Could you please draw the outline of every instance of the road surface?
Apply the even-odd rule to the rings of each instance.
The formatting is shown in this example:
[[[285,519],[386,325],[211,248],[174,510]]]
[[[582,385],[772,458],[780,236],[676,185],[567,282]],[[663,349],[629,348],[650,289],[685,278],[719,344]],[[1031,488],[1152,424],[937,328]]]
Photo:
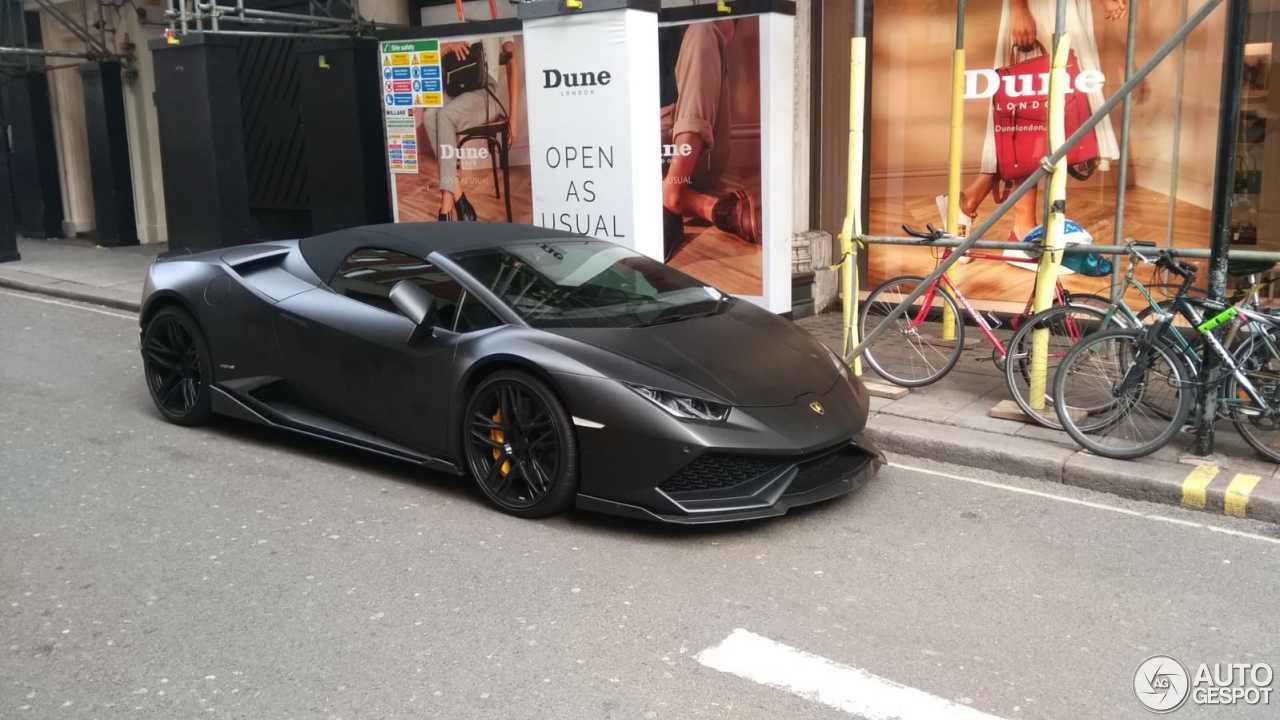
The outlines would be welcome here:
[[[665,718],[884,718],[905,698],[922,702],[931,718],[1145,718],[1133,688],[1135,667],[1152,655],[1169,654],[1185,663],[1280,662],[1280,534],[1271,526],[1118,499],[1077,489],[894,457],[879,479],[852,497],[774,521],[715,529],[672,529],[577,513],[534,523],[492,511],[465,483],[398,463],[235,422],[193,430],[163,423],[151,406],[140,373],[136,322],[124,312],[0,290],[0,718]],[[1280,715],[1275,698],[1269,707],[1183,707],[1173,717],[1275,718]],[[843,698],[804,685],[827,671],[786,678],[811,660],[828,669]]]

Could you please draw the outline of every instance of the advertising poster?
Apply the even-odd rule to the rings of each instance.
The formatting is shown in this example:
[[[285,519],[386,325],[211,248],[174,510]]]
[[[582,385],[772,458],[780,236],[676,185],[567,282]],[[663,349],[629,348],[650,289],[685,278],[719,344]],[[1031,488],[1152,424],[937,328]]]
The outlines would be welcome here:
[[[951,43],[955,8],[921,0],[903,0],[877,13],[873,43],[870,178],[870,234],[899,234],[902,223],[922,228],[927,222],[942,227],[947,193]],[[1134,93],[1124,237],[1186,247],[1207,246],[1214,164],[1214,142],[1218,117],[1224,13],[1217,13],[1189,37],[1185,67],[1180,69],[1175,52]],[[1010,183],[1017,185],[1044,152],[1045,74],[1055,25],[1055,0],[974,0],[967,4],[964,150],[960,224],[975,227],[991,215]],[[1123,84],[1129,4],[1118,0],[1067,0],[1067,31],[1071,38],[1067,130],[1069,134]],[[1073,166],[1067,192],[1067,217],[1084,230],[1072,238],[1106,245],[1115,241],[1121,111],[1118,106],[1068,159]],[[1018,251],[1009,251],[1007,260],[977,260],[954,268],[953,277],[971,298],[1023,307],[1032,290],[1035,273]],[[874,247],[869,253],[869,288],[899,274],[925,275],[938,261],[929,249]],[[1028,194],[984,237],[991,240],[1022,240],[1044,221],[1043,186]],[[1177,3],[1171,12],[1145,10],[1138,18],[1139,62],[1183,23]],[[1067,269],[1062,279],[1069,290],[1107,294],[1110,276]]]
[[[761,132],[760,20],[757,16],[662,25],[659,29],[660,110],[664,257],[669,264],[727,292],[758,297],[763,294]]]
[[[656,72],[656,15],[630,9],[526,20],[523,28],[530,59],[528,74],[530,116],[532,120],[534,223],[544,227],[585,234],[626,245],[652,257],[661,257],[657,178],[658,164],[653,149],[658,136],[656,116],[642,113],[656,105],[658,80]]]
[[[384,102],[395,221],[400,222],[443,221],[533,222],[523,44],[519,34],[501,35],[490,34],[388,42],[381,45],[384,82],[402,83],[401,75],[408,75],[408,95],[401,98],[400,85],[393,85]]]
[[[414,117],[408,109],[387,110],[385,118],[388,155],[388,164],[392,173],[418,173],[417,142]]]

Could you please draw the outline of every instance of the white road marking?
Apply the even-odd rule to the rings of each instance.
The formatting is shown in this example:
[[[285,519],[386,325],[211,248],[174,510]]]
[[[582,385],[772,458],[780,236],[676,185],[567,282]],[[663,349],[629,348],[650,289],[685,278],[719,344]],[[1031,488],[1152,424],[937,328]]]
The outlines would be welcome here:
[[[967,477],[951,473],[897,463],[891,461],[888,466],[909,471],[965,482],[973,484],[1090,508],[1168,524],[1200,529],[1236,537],[1280,545],[1280,538],[1272,537],[1171,517],[1129,509],[1111,505],[1053,494],[981,479]]]
[[[137,315],[129,315],[62,301],[37,296],[28,294],[0,290],[0,294],[42,303],[60,306],[124,319],[132,321],[137,321]]]
[[[975,709],[825,658],[802,651],[739,628],[720,643],[698,653],[694,658],[704,666],[789,692],[805,699],[835,708],[867,720],[1000,720],[994,716]]]

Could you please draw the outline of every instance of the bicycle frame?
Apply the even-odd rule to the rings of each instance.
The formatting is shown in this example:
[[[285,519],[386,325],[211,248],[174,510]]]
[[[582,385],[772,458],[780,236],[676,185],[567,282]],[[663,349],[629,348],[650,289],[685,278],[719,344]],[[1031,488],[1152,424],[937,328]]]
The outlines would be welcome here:
[[[1216,378],[1206,379],[1198,384],[1208,385],[1221,383],[1228,376],[1234,377],[1240,387],[1265,415],[1274,414],[1274,410],[1239,367],[1231,353],[1211,329],[1206,332],[1198,330],[1204,321],[1204,314],[1184,297],[1189,284],[1189,278],[1174,298],[1172,313],[1162,312],[1160,320],[1147,331],[1157,340],[1172,335],[1189,347],[1182,333],[1173,328],[1172,322],[1175,313],[1189,323],[1204,339],[1227,371]],[[1238,313],[1228,335],[1234,336],[1240,326],[1246,323],[1254,328],[1256,335],[1261,338],[1273,355],[1277,355],[1277,348],[1266,332],[1259,331],[1267,327],[1280,328],[1280,319],[1242,306],[1244,301],[1234,304],[1206,301],[1201,301],[1207,309],[1219,311],[1234,307]],[[1135,369],[1145,364],[1146,348],[1141,349],[1134,365]],[[1223,403],[1239,405],[1239,398],[1224,398]],[[1127,375],[1121,384],[1121,390],[1131,381]]]
[[[959,289],[945,274],[939,278],[926,292],[921,299],[921,308],[911,320],[910,329],[919,328],[926,320],[939,286],[944,284],[947,290],[978,327],[986,339],[996,350],[1002,356],[1007,355],[1007,349],[998,337],[994,334],[993,329],[983,316],[974,308],[970,302]],[[1060,283],[1055,285],[1055,303],[1063,304],[1063,289]],[[1023,314],[1029,314],[1032,303],[1029,299]]]

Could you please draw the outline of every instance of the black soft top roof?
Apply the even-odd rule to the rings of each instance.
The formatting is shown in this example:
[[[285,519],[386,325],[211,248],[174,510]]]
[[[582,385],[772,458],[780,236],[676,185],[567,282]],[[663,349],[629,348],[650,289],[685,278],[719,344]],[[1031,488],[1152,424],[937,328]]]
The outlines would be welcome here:
[[[372,225],[349,228],[301,239],[298,244],[304,258],[320,278],[327,282],[332,278],[343,259],[359,248],[375,247],[398,251],[423,259],[432,252],[448,253],[463,250],[497,247],[516,242],[552,238],[580,238],[584,236],[537,226],[500,223],[424,222]]]

